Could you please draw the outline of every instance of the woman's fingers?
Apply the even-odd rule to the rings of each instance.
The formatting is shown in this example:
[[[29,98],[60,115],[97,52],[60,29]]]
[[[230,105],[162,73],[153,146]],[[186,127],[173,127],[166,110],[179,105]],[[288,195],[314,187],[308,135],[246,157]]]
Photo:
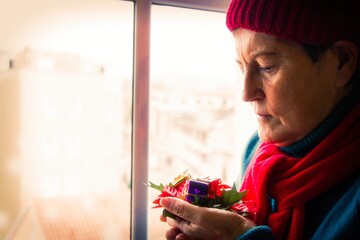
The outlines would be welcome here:
[[[196,206],[182,200],[176,198],[167,198],[163,198],[159,203],[166,209],[180,218],[176,220],[170,219],[167,220],[170,226],[178,228],[191,239],[195,239],[203,235],[209,237],[212,239],[219,239],[214,236],[225,236],[221,239],[232,239],[240,235],[255,226],[253,222],[239,215],[232,212],[213,208],[208,208]]]
[[[211,229],[212,228],[225,220],[232,221],[234,220],[234,216],[237,216],[234,213],[213,208],[208,208],[196,206],[189,203],[176,198],[164,198],[159,202],[163,207],[180,218],[186,220],[190,223],[198,225],[202,227]]]
[[[182,233],[180,229],[175,227],[173,227],[168,230],[167,231],[165,235],[166,239],[169,240],[187,240],[187,239],[186,235]]]
[[[194,218],[195,218],[194,214],[195,208],[199,208],[186,202],[176,198],[167,197],[169,198],[164,198],[160,200],[160,205],[164,207],[165,209],[183,219],[185,219],[191,222],[194,222]]]

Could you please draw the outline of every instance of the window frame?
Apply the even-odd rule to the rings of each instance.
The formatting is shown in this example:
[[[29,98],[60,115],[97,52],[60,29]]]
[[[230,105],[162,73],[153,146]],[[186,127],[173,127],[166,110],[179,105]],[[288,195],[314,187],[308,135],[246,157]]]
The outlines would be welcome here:
[[[148,234],[147,223],[148,201],[147,192],[147,188],[144,188],[144,183],[148,183],[148,150],[149,118],[149,97],[150,75],[150,38],[151,8],[152,4],[159,5],[187,8],[219,12],[225,12],[231,0],[133,0],[134,4],[134,33],[133,37],[134,41],[133,70],[133,98],[132,119],[133,123],[132,138],[132,149],[131,180],[132,184],[131,195],[131,212],[130,239],[147,239]]]

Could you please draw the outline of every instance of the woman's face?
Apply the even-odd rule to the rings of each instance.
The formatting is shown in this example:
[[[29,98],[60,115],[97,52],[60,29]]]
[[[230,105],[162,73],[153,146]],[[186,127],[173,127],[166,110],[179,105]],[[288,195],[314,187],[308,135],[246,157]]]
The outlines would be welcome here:
[[[279,39],[272,36],[243,29],[238,29],[235,33],[237,60],[242,73],[242,82],[243,88],[242,97],[244,101],[250,102],[253,110],[257,116],[259,126],[258,130],[260,138],[265,141],[274,143],[278,146],[286,146],[299,140],[312,131],[332,110],[341,98],[339,90],[334,84],[338,65],[338,57],[331,51],[327,51],[323,57],[316,63],[312,62],[301,45]]]

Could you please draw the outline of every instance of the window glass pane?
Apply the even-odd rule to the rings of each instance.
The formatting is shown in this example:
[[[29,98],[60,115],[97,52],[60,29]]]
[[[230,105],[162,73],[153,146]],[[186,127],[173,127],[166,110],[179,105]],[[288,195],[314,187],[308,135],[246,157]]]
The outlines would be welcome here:
[[[237,67],[235,61],[235,54],[232,36],[225,26],[225,14],[219,13],[160,6],[152,6],[151,41],[150,122],[149,149],[149,179],[155,183],[167,183],[186,170],[194,177],[206,176],[221,177],[225,182],[232,184],[235,180],[240,169],[240,160],[243,148],[248,137],[255,129],[254,121],[248,117],[249,108],[242,104],[240,98],[240,85],[237,79]],[[149,239],[162,239],[167,225],[158,221],[162,209],[150,209],[149,214]],[[149,189],[149,210],[158,192],[153,189]]]
[[[131,104],[133,36],[133,3],[128,1],[106,0],[15,0],[0,2],[0,182],[0,240],[7,236],[11,239],[129,239],[130,233]]]

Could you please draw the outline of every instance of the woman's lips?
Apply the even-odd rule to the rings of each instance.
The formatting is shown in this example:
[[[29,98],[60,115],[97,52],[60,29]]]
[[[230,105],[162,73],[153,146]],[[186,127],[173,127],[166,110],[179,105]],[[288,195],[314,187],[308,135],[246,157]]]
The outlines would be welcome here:
[[[270,114],[266,113],[256,113],[257,116],[262,117],[267,117],[272,116]]]
[[[271,115],[267,114],[255,114],[257,115],[257,119],[260,121],[262,121],[269,120],[271,117]]]

